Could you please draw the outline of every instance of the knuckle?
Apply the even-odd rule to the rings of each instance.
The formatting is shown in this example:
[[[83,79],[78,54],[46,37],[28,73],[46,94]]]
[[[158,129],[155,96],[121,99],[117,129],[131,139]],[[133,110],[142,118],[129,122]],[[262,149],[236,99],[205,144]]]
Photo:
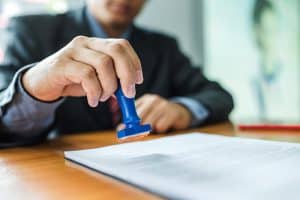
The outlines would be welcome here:
[[[88,40],[92,43],[97,43],[102,40],[99,38],[88,38]],[[85,37],[85,36],[84,35],[84,37]]]
[[[72,46],[69,47],[64,50],[64,53],[68,56],[72,56],[70,57],[74,56],[74,55],[76,51],[76,49]]]
[[[93,69],[88,67],[84,67],[83,69],[82,67],[82,76],[86,78],[92,78],[95,74],[94,70]]]
[[[161,103],[164,108],[169,108],[169,101],[165,100],[166,99],[161,98]]]
[[[109,51],[115,53],[115,52],[119,52],[123,50],[123,48],[121,44],[117,43],[111,43],[109,46]]]
[[[111,57],[107,55],[103,55],[103,57],[102,55],[100,60],[99,58],[99,66],[104,66],[111,67],[113,65],[113,61]]]
[[[124,46],[129,46],[130,44],[128,40],[124,39],[118,39],[118,43]]]
[[[64,67],[68,65],[68,59],[67,59],[61,55],[56,57],[52,60],[52,64],[55,66],[60,67]]]
[[[152,94],[147,93],[142,96],[143,98],[147,98],[148,99],[152,97]]]
[[[153,101],[158,102],[162,99],[161,98],[160,96],[156,94],[152,94],[152,97]]]
[[[88,37],[80,35],[75,37],[74,37],[71,43],[75,45],[80,45],[84,43],[87,38]]]

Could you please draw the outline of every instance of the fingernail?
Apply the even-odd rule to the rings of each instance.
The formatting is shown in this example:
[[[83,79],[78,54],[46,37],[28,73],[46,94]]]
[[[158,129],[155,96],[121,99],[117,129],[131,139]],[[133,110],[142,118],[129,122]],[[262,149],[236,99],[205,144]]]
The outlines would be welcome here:
[[[93,107],[97,107],[98,103],[98,99],[92,99],[91,106]]]
[[[107,101],[109,98],[109,96],[104,96],[100,98],[100,101],[103,102]]]
[[[133,84],[134,85],[129,85],[127,89],[127,94],[129,98],[133,98],[135,95],[136,94],[135,85]]]
[[[142,70],[138,70],[137,73],[137,84],[141,84],[143,81],[143,74]]]

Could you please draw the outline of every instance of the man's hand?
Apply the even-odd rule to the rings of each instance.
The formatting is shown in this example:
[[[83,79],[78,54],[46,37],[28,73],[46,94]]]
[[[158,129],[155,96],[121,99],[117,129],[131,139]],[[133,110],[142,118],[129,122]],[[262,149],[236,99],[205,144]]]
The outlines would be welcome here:
[[[176,130],[183,129],[187,128],[191,122],[192,116],[189,110],[188,110],[183,106],[179,104],[171,102],[164,98],[157,95],[151,94],[146,94],[136,100],[136,104],[137,112],[141,119],[143,123],[150,123],[155,132],[164,132],[172,128]]]
[[[119,79],[125,95],[130,98],[135,96],[135,84],[141,84],[143,81],[143,75],[140,60],[128,41],[121,39],[107,39],[91,38],[83,36],[77,36],[72,41],[59,51],[46,58],[27,71],[22,78],[22,82],[25,89],[33,96],[38,99],[45,101],[52,101],[64,96],[87,96],[88,102],[91,107],[96,107],[99,101],[106,101],[116,91]]]

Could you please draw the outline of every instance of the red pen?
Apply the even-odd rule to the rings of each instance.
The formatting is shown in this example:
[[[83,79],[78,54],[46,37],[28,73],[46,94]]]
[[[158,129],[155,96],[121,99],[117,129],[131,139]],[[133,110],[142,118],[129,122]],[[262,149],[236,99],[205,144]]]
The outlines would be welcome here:
[[[281,131],[300,131],[300,124],[239,124],[238,127],[238,129],[243,131],[244,130],[264,130]]]

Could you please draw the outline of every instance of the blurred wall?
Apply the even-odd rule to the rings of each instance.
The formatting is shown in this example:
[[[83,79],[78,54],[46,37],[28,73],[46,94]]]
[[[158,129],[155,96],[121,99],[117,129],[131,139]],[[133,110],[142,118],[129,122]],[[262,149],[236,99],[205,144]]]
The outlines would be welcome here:
[[[202,65],[203,61],[203,53],[202,46],[203,48],[202,37],[202,0],[148,0],[143,12],[140,15],[137,20],[137,24],[147,28],[162,31],[173,36],[177,38],[184,52],[191,58],[194,63],[198,65]]]
[[[200,65],[203,63],[202,48],[202,19],[201,21],[202,0],[147,0],[145,8],[137,20],[137,24],[147,28],[162,31],[177,38],[184,51],[192,60],[195,64]],[[45,12],[60,12],[80,6],[86,0],[11,0],[0,0],[0,23],[4,21],[1,16],[12,16],[21,14],[25,14]]]
[[[234,121],[246,121],[253,120],[282,122],[283,121],[300,123],[300,30],[300,0],[246,0],[242,1],[230,0],[225,1],[213,0],[205,0],[204,3],[205,57],[205,72],[211,78],[216,79],[233,94],[235,101],[235,109],[231,116]]]

